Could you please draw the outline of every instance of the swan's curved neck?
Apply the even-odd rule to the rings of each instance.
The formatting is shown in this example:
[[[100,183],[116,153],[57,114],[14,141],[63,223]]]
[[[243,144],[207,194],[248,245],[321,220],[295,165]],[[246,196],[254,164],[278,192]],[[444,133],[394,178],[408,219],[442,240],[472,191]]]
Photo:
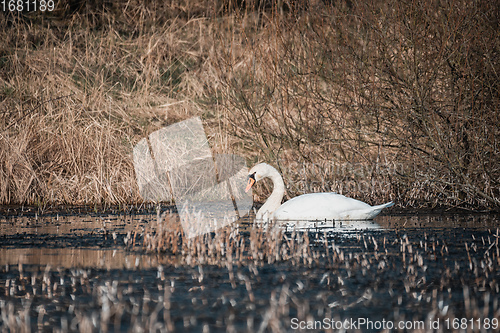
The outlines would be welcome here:
[[[285,188],[283,180],[281,176],[277,170],[271,167],[270,168],[269,173],[267,177],[271,179],[273,183],[273,190],[271,194],[263,206],[259,210],[256,215],[257,219],[267,218],[272,219],[275,210],[279,208],[285,192]]]

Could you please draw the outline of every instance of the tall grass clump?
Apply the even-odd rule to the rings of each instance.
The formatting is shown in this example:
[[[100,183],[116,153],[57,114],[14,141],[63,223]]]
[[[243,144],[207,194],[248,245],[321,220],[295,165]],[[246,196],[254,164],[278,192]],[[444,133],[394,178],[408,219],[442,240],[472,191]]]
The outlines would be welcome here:
[[[59,4],[55,11],[50,13],[12,13],[0,16],[0,29],[4,32],[0,47],[0,204],[44,204],[48,203],[71,204],[115,204],[140,201],[133,169],[131,151],[134,144],[153,130],[198,112],[191,102],[196,94],[196,85],[185,82],[183,75],[198,65],[202,23],[186,16],[183,8],[168,5],[151,8],[137,2],[99,4],[78,2],[73,4]]]
[[[276,3],[271,11],[252,16],[243,11],[234,18],[235,22],[227,25],[228,34],[219,33],[216,38],[227,48],[220,48],[214,64],[220,79],[219,102],[226,111],[225,119],[231,133],[246,144],[245,149],[253,152],[254,160],[263,159],[278,164],[288,181],[290,196],[311,190],[299,182],[305,178],[314,183],[317,190],[337,190],[373,202],[389,197],[403,205],[426,206],[442,205],[464,207],[499,207],[499,118],[498,7],[487,1],[420,1],[406,2],[382,0],[371,2],[310,2],[306,5],[293,2],[284,12]],[[345,188],[341,185],[347,181],[365,185]]]
[[[0,16],[0,25],[5,37],[0,42],[0,203],[119,203],[140,201],[133,170],[131,151],[137,141],[159,128],[193,116],[201,116],[214,152],[241,154],[252,164],[262,159],[277,166],[286,178],[288,197],[311,191],[336,191],[373,203],[394,199],[402,206],[447,206],[474,209],[496,209],[500,206],[498,53],[498,7],[487,1],[412,1],[378,0],[367,3],[347,1],[252,1],[239,2],[219,1],[135,2],[62,2],[52,13],[11,13]]]
[[[239,266],[252,264],[261,265],[265,263],[270,264],[289,260],[295,264],[310,264],[320,256],[312,250],[308,233],[300,233],[296,232],[285,234],[284,230],[272,225],[268,226],[231,224],[214,232],[190,238],[186,236],[179,220],[179,216],[171,213],[158,213],[156,220],[152,220],[144,230],[137,230],[127,235],[127,246],[132,249],[141,246],[144,251],[151,253],[167,253],[175,257],[178,264],[187,265],[214,265],[223,266],[235,264]]]

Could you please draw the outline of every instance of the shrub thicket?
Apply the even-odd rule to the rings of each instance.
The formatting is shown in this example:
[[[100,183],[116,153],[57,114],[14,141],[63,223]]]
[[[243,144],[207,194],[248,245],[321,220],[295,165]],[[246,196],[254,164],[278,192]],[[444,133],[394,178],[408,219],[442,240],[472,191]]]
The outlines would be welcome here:
[[[278,166],[284,175],[289,197],[305,192],[334,190],[374,203],[392,199],[402,206],[445,205],[472,208],[499,208],[499,62],[498,6],[488,1],[411,1],[382,0],[369,2],[334,1],[285,2],[277,1],[209,2],[204,1],[96,3],[75,1],[50,13],[16,13],[0,16],[0,28],[4,33],[0,45],[0,203],[122,203],[139,201],[131,157],[131,146],[155,129],[195,115],[202,115],[214,150],[244,155],[251,164],[263,159]]]

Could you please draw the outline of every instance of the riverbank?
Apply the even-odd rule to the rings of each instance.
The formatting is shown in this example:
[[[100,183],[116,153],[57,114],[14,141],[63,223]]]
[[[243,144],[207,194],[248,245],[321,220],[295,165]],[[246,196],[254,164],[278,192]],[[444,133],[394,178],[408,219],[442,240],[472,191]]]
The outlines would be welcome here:
[[[500,44],[494,19],[499,9],[487,1],[471,4],[467,0],[445,4],[434,2],[404,4],[393,0],[383,0],[370,4],[314,2],[284,6],[281,1],[249,2],[236,7],[227,2],[153,3],[146,5],[137,1],[122,3],[65,5],[50,12],[10,13],[0,16],[0,26],[6,37],[0,41],[0,204],[26,204],[41,207],[56,205],[124,206],[141,204],[133,166],[132,150],[137,142],[159,128],[200,115],[213,153],[233,153],[245,158],[249,167],[263,160],[279,168],[287,186],[287,199],[308,192],[333,191],[374,204],[391,200],[404,209],[446,207],[485,211],[500,208],[499,93],[496,53]],[[258,185],[255,200],[262,202],[270,190],[269,184]]]

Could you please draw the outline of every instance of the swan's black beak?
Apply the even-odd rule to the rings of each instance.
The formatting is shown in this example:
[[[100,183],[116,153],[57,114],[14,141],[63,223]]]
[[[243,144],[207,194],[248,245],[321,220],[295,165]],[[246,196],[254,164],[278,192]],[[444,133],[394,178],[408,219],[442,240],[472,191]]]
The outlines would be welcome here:
[[[247,186],[246,187],[245,192],[248,192],[255,183],[256,182],[255,177],[255,173],[251,175],[249,175],[248,180]]]

